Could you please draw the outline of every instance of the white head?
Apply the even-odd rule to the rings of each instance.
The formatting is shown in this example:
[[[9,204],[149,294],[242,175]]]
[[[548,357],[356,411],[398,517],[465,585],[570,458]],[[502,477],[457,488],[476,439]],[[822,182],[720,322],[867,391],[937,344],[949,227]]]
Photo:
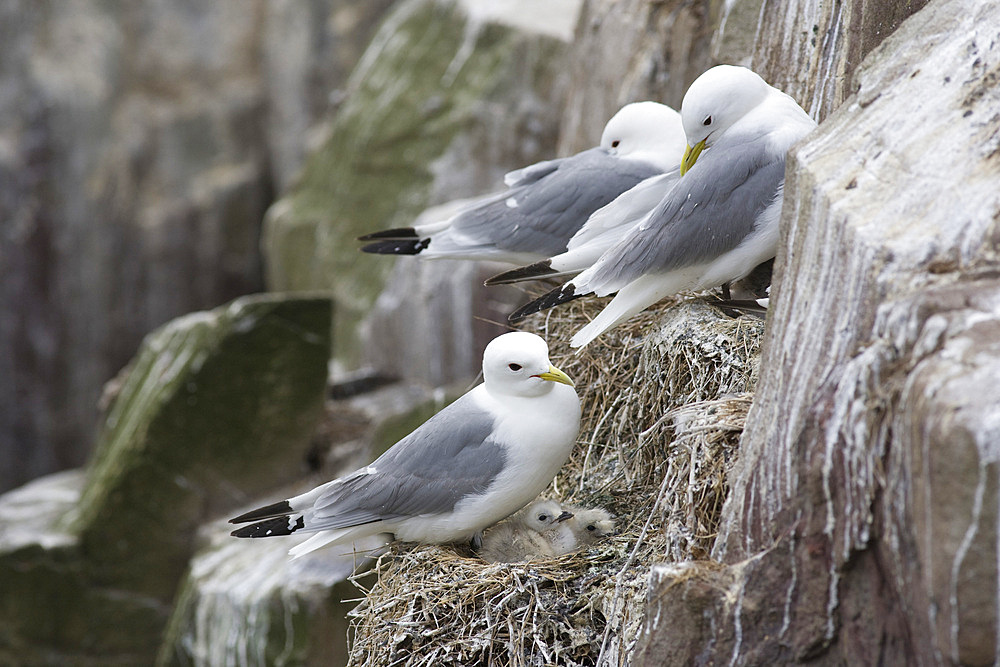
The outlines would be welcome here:
[[[759,76],[747,68],[729,65],[719,65],[706,71],[693,82],[685,94],[681,108],[681,118],[688,145],[682,163],[682,174],[692,166],[703,148],[712,146],[732,126],[765,100],[773,89]]]
[[[685,139],[680,114],[668,106],[650,101],[644,101],[629,104],[621,108],[606,124],[600,145],[611,154],[624,158],[643,160],[651,163],[666,171],[677,167],[679,161],[678,157],[684,149]]]
[[[577,510],[570,522],[577,540],[581,544],[592,544],[615,531],[615,523],[609,512],[601,508],[591,508],[593,509]]]
[[[547,393],[553,389],[553,383],[562,383],[572,387],[573,383],[567,375],[549,363],[547,345],[541,337],[527,332],[510,332],[497,337],[487,345],[483,359],[483,376],[487,390],[493,393],[527,397],[536,397]]]
[[[548,531],[574,516],[572,513],[563,511],[562,507],[556,502],[552,500],[541,500],[531,504],[523,510],[520,519],[523,525],[540,533]]]

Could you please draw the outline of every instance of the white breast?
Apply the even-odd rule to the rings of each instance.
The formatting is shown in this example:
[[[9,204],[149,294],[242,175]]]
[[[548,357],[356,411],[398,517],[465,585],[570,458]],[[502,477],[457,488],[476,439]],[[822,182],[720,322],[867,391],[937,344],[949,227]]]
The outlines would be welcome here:
[[[442,542],[461,541],[508,516],[527,504],[546,488],[568,457],[574,445],[579,428],[580,406],[575,391],[567,385],[553,383],[553,389],[543,397],[525,398],[505,398],[503,404],[497,401],[480,385],[472,393],[479,406],[498,414],[496,438],[507,445],[507,458],[505,467],[483,495],[462,500],[451,513],[411,518],[400,522],[395,532],[397,538],[406,541],[429,541]]]

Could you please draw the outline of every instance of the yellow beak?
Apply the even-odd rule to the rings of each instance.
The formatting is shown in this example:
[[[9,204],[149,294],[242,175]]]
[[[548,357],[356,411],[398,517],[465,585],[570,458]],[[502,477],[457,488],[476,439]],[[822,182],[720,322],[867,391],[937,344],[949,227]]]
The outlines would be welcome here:
[[[549,370],[536,376],[544,380],[562,383],[571,386],[575,386],[572,380],[562,371],[555,367],[550,365]]]
[[[706,140],[704,139],[697,143],[694,147],[686,146],[682,159],[680,169],[680,174],[683,176],[694,164],[705,147]]]

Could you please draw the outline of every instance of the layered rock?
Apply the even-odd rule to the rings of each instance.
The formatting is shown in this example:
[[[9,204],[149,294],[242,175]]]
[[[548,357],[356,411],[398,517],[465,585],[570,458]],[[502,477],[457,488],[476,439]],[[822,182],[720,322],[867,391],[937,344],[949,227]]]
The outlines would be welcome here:
[[[997,444],[998,404],[991,389],[1000,377],[1000,283],[997,279],[998,256],[1000,97],[1000,11],[985,2],[929,4],[868,56],[853,82],[856,93],[793,152],[788,167],[781,241],[759,386],[741,443],[741,455],[714,555],[728,566],[689,578],[677,568],[660,570],[651,587],[640,664],[661,664],[668,657],[686,655],[700,663],[762,664],[810,661],[822,664],[990,664],[997,653]],[[670,640],[673,617],[697,612],[704,622],[685,626],[683,645]]]
[[[714,59],[719,62],[730,62],[751,67],[772,85],[792,96],[814,119],[821,121],[856,91],[852,86],[853,76],[862,59],[896,29],[902,21],[925,5],[927,0],[884,2],[801,3],[788,0],[773,3],[762,0],[734,0],[721,5],[712,39]]]

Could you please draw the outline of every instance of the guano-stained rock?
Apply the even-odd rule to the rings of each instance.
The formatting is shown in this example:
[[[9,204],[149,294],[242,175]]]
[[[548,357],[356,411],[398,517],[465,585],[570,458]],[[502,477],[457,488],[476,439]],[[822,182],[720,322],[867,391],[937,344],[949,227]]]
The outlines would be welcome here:
[[[870,54],[854,79],[855,94],[790,155],[780,246],[757,396],[749,414],[714,556],[728,565],[716,578],[726,584],[697,604],[712,618],[701,634],[698,663],[923,664],[993,664],[997,654],[997,513],[1000,405],[992,388],[1000,381],[1000,189],[1000,30],[1000,7],[978,2],[931,2]],[[683,608],[666,580],[651,587],[649,615]],[[669,639],[652,631],[642,641],[658,649],[635,664],[660,664],[672,654]]]

